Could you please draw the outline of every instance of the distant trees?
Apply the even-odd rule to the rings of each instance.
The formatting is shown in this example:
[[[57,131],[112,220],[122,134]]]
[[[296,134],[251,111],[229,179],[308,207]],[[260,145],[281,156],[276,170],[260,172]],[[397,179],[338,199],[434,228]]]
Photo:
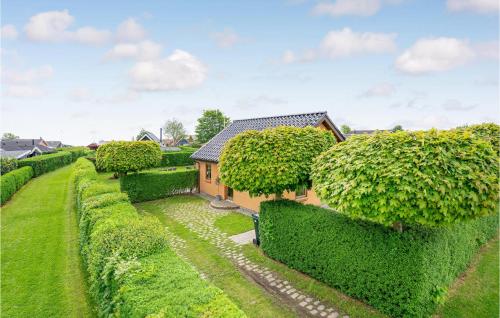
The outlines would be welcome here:
[[[16,135],[12,133],[8,132],[2,135],[2,140],[8,140],[19,139],[19,136]]]
[[[230,123],[230,119],[223,114],[220,110],[204,110],[202,116],[198,119],[198,123],[195,129],[196,137],[196,141],[202,144],[207,142],[223,129]]]
[[[403,127],[401,125],[397,125],[390,131],[394,132],[399,131],[403,131]]]
[[[141,129],[138,135],[137,135],[135,140],[138,140],[144,136],[147,132],[145,129],[141,128]]]
[[[167,120],[164,126],[164,135],[171,140],[174,145],[182,139],[186,137],[187,135],[186,131],[182,123],[174,118],[175,119],[169,120]]]
[[[344,124],[345,125],[341,125],[341,132],[345,134],[347,134],[351,132],[352,130],[349,126]]]

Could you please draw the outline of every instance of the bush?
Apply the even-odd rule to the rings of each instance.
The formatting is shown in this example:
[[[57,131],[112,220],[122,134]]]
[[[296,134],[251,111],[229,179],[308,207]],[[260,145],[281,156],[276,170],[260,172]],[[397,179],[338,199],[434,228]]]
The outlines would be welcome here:
[[[194,164],[194,160],[189,157],[195,152],[193,151],[186,151],[182,150],[184,151],[170,152],[162,152],[162,157],[160,165],[162,167],[185,166]]]
[[[80,157],[86,156],[89,152],[87,148],[85,147],[67,147],[65,148],[60,148],[64,150],[62,151],[70,152],[72,156],[72,161],[75,161]]]
[[[292,127],[278,127],[260,131],[250,130],[239,134],[231,139],[225,145],[220,160],[220,178],[222,183],[238,191],[248,191],[251,196],[278,194],[279,195],[286,191],[295,191],[298,186],[305,185],[310,186],[311,165],[315,157],[332,146],[335,142],[334,136],[331,132],[311,127],[302,128]]]
[[[363,300],[387,314],[397,317],[417,317],[430,316],[452,282],[466,267],[479,246],[495,235],[498,229],[498,218],[491,216],[447,227],[435,228],[411,227],[401,233],[369,221],[353,220],[343,215],[330,210],[286,200],[262,202],[260,210],[260,237],[262,250],[271,257],[313,277],[351,296]]]
[[[138,202],[154,200],[182,193],[190,193],[198,187],[198,171],[193,169],[194,170],[178,171],[151,171],[128,175],[120,178],[120,182],[121,190],[127,193],[132,202]]]
[[[17,164],[17,159],[9,158],[0,158],[0,171],[1,169],[0,175],[3,175],[7,173],[16,169],[17,169],[18,165]]]
[[[69,164],[73,162],[77,156],[81,153],[73,153],[65,151],[61,151],[52,154],[48,154],[41,156],[37,156],[25,159],[19,160],[18,165],[19,167],[30,166],[33,168],[34,174],[34,178],[48,172],[52,171]]]
[[[498,158],[490,144],[466,132],[433,130],[426,132],[411,132],[379,133],[369,137],[349,139],[336,145],[316,159],[313,169],[313,186],[318,196],[331,207],[354,218],[366,219],[388,225],[397,222],[405,224],[419,224],[431,226],[445,225],[493,214],[498,210]]]
[[[105,171],[118,173],[123,175],[129,172],[134,172],[149,168],[155,167],[159,165],[161,158],[161,151],[159,146],[157,143],[150,141],[137,141],[133,142],[121,141],[116,142],[112,142],[102,145],[97,149],[96,156],[96,167]]]
[[[21,167],[23,168],[16,169],[5,174],[0,177],[0,203],[2,205],[10,199],[15,192],[16,192],[33,177],[33,169],[30,167]]]
[[[141,217],[130,203],[126,195],[120,192],[114,187],[96,180],[96,171],[92,163],[81,157],[75,165],[75,177],[81,254],[88,274],[91,295],[98,305],[100,316],[143,317],[151,315],[172,317],[179,313],[186,317],[230,317],[245,316],[234,304],[229,301],[219,289],[210,285],[197,274],[192,267],[179,258],[168,248],[164,229],[157,219],[152,217]]]
[[[481,124],[462,127],[456,130],[462,131],[466,131],[471,133],[480,138],[482,138],[492,144],[493,148],[497,153],[497,155],[500,154],[500,127],[498,124],[490,123],[485,123]]]

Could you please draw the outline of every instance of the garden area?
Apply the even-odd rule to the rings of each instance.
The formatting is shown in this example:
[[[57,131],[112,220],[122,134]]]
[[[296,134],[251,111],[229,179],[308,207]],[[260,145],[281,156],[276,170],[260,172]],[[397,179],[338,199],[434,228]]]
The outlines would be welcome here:
[[[155,142],[113,142],[100,146],[94,156],[82,150],[43,156],[18,162],[17,166],[2,174],[2,316],[71,317],[75,316],[170,317],[498,317],[498,161],[498,126],[486,124],[446,131],[380,133],[357,137],[338,143],[327,132],[312,128],[283,127],[242,133],[228,142],[223,151],[220,172],[221,182],[237,190],[277,198],[261,203],[259,218],[260,246],[238,243],[232,236],[254,230],[253,219],[242,211],[215,210],[198,192],[199,173],[186,151],[165,154]],[[322,200],[322,207],[282,199],[283,192],[295,190],[299,186],[311,187]]]

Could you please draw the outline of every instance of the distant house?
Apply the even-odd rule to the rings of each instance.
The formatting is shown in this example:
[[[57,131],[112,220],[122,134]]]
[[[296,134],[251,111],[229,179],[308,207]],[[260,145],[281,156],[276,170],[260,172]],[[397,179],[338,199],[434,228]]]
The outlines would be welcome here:
[[[22,159],[39,155],[47,153],[55,152],[55,148],[50,147],[46,141],[41,138],[37,139],[21,139],[3,140],[1,141],[0,154],[1,157],[9,158]]]
[[[92,143],[88,145],[87,144],[87,148],[89,148],[91,150],[98,150],[96,149],[100,146],[96,143]]]
[[[60,148],[64,147],[63,143],[60,141],[49,141],[45,142],[47,143],[49,147],[54,148]]]
[[[160,143],[160,139],[154,134],[148,131],[145,131],[143,134],[137,141],[153,141],[157,143]]]
[[[257,212],[262,201],[272,199],[264,196],[256,197],[251,197],[248,192],[242,192],[234,190],[220,182],[219,175],[219,168],[218,164],[223,147],[227,141],[238,134],[248,130],[256,130],[260,131],[269,128],[282,126],[303,127],[311,126],[330,131],[339,142],[346,139],[343,135],[330,119],[325,111],[324,112],[310,113],[259,118],[240,120],[235,120],[194,153],[190,157],[196,161],[199,171],[199,192],[214,196],[219,196],[226,200],[229,200],[240,206]],[[288,199],[295,200],[308,204],[320,205],[321,202],[312,189],[303,188],[298,192],[290,192],[284,193],[283,197]]]
[[[348,133],[347,133],[343,135],[347,138],[351,137],[355,135],[360,135],[373,134],[377,132],[391,131],[389,130],[352,130]]]

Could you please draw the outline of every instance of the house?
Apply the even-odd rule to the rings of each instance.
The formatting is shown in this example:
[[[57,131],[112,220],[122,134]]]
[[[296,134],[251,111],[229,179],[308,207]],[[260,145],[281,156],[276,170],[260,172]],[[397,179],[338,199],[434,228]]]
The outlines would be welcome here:
[[[161,141],[157,136],[152,133],[148,131],[145,131],[142,135],[137,141],[153,141],[157,143],[161,143]]]
[[[46,141],[41,138],[37,139],[22,139],[2,140],[0,150],[0,156],[4,158],[9,158],[22,159],[35,156],[40,155],[44,153],[48,153],[55,152],[55,149],[50,147]]]
[[[220,196],[225,200],[229,200],[241,207],[255,211],[258,211],[261,202],[273,198],[264,196],[256,197],[250,197],[249,192],[241,192],[234,190],[220,182],[218,162],[225,143],[230,139],[240,133],[249,130],[263,130],[267,128],[282,126],[304,127],[308,126],[317,127],[331,131],[339,142],[345,140],[345,138],[340,131],[333,123],[328,116],[326,112],[310,113],[240,120],[235,120],[198,150],[190,156],[195,160],[199,170],[199,191],[210,196]],[[283,194],[284,198],[300,201],[304,203],[311,204],[320,205],[320,201],[312,189],[303,189],[300,193],[292,192]]]
[[[47,141],[48,146],[55,149],[57,148],[61,148],[64,147],[63,143],[60,141]]]

